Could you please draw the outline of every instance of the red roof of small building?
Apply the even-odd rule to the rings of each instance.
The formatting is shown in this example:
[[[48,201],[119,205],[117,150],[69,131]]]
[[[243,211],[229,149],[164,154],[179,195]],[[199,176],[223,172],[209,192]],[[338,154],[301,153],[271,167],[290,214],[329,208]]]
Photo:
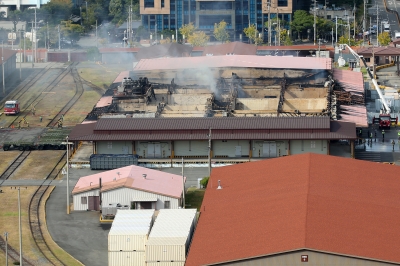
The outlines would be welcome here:
[[[296,250],[308,249],[330,253],[400,263],[400,232],[399,228],[400,214],[400,181],[397,166],[387,165],[346,158],[310,153],[217,168],[213,169],[201,208],[200,217],[186,261],[186,266],[211,265],[224,262],[264,256]],[[222,189],[216,190],[220,179]]]
[[[136,47],[129,48],[125,48],[119,47],[121,48],[99,48],[99,52],[102,53],[121,53],[125,52],[130,53],[136,53],[141,49]]]

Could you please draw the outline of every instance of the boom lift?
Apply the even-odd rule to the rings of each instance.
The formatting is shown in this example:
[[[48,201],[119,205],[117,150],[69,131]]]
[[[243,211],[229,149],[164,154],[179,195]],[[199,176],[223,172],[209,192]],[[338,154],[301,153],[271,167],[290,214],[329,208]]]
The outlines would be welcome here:
[[[362,61],[367,70],[368,74],[371,79],[374,86],[379,96],[382,103],[382,107],[381,112],[378,117],[374,117],[373,120],[373,124],[375,124],[379,125],[379,128],[390,128],[391,124],[394,123],[398,124],[398,117],[396,116],[391,116],[390,112],[391,110],[386,101],[386,100],[383,95],[382,92],[372,74],[363,56],[357,54],[351,47],[346,44],[341,44],[342,48],[347,47],[352,54],[354,56],[360,61]]]

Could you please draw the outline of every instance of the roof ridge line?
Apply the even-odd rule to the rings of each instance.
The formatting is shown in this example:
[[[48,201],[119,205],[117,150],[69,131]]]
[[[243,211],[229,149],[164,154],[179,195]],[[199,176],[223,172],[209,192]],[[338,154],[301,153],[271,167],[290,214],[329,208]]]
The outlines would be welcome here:
[[[304,247],[306,247],[307,243],[307,232],[308,214],[308,204],[309,200],[310,184],[311,164],[311,157],[312,153],[309,153],[308,168],[308,182],[307,186],[306,201],[306,210],[305,225],[305,229],[304,234],[305,232],[304,241]]]

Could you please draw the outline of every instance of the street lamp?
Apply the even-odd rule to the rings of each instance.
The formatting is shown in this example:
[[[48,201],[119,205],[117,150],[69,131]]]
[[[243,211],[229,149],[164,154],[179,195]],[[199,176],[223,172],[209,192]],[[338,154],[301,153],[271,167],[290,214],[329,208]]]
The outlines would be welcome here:
[[[123,41],[124,47],[125,49],[125,44],[127,39],[126,36],[126,30],[124,30],[124,36]]]
[[[4,66],[4,51],[3,46],[4,48],[4,43],[2,39],[2,53],[1,57],[2,67],[2,75],[3,89],[3,93],[4,97],[6,95],[5,82]]]

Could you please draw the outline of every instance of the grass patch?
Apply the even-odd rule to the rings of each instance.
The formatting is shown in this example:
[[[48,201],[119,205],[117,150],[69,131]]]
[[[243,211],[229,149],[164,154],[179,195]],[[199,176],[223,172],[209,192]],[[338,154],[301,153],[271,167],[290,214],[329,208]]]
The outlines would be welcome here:
[[[120,72],[128,70],[127,65],[103,65],[97,64],[93,62],[81,62],[77,67],[79,70],[79,74],[84,80],[88,81],[97,86],[106,90],[119,74]]]
[[[0,175],[2,175],[5,171],[18,156],[21,152],[19,151],[5,151],[1,150],[0,153],[1,162],[0,165]]]
[[[65,151],[53,150],[49,150],[47,151],[32,151],[31,153],[17,169],[11,176],[10,179],[14,180],[27,179],[43,180],[45,178],[50,174],[56,164],[60,159]]]
[[[63,126],[74,126],[79,123],[80,123],[86,118],[87,114],[91,112],[94,106],[98,101],[101,97],[96,91],[85,91],[80,98],[78,102],[76,102],[74,106],[67,113],[64,118],[64,121]]]
[[[189,188],[186,193],[185,196],[185,204],[187,208],[197,208],[198,212],[199,211],[204,197],[205,189],[203,189]]]
[[[18,216],[18,190],[7,187],[2,187],[3,193],[0,194],[0,216],[1,233],[8,232],[9,234],[8,242],[15,250],[19,251],[19,239]],[[30,186],[26,188],[22,187],[20,192],[21,202],[21,210],[22,240],[23,256],[35,265],[46,265],[38,261],[42,258],[42,255],[34,242],[30,230],[28,212],[29,202],[33,194],[38,187],[34,186]],[[9,259],[9,265],[12,265],[13,260]]]
[[[45,208],[46,202],[55,187],[51,186],[46,192],[43,196],[42,201],[40,207],[40,219],[42,222],[41,227],[45,241],[51,250],[56,256],[58,259],[62,261],[64,265],[73,266],[83,265],[74,258],[68,253],[58,246],[53,240],[50,234],[47,229],[47,225],[45,213]]]

